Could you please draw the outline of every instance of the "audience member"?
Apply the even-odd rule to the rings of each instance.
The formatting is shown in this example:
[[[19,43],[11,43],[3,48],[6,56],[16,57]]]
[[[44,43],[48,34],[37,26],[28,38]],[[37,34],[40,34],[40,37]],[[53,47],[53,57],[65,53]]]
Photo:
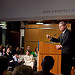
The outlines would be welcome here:
[[[20,59],[18,54],[14,54],[13,58],[16,63],[17,61],[18,65],[20,65],[25,61],[20,60]]]
[[[20,55],[23,55],[24,53],[24,49],[22,48],[20,48]]]
[[[37,61],[38,49],[38,47],[36,47],[35,50],[35,56],[36,54],[35,60]]]
[[[2,56],[2,52],[0,50],[0,56]]]
[[[33,71],[31,67],[26,65],[22,65],[15,67],[12,73],[12,75],[33,75]]]
[[[6,48],[4,47],[3,47],[2,51],[2,55],[3,57],[6,52]]]
[[[28,65],[32,67],[33,69],[34,63],[34,58],[32,54],[31,56],[29,49],[28,51],[27,49],[26,54],[24,57],[24,61],[25,61],[24,65]]]
[[[19,47],[17,47],[15,53],[19,55],[20,54],[20,50]]]
[[[0,56],[2,56],[2,46],[0,46]]]
[[[20,54],[19,57],[20,60],[23,61],[24,61],[24,56],[26,55]]]
[[[28,45],[26,50],[29,50],[30,51],[30,55],[31,54],[35,57],[37,56],[35,54],[32,50],[31,52],[31,47]]]
[[[37,57],[38,53],[38,47],[36,47],[35,50],[35,54]]]
[[[38,51],[38,47],[35,48],[35,53],[36,57],[34,57],[35,59],[34,67],[34,71],[37,71],[37,61]]]
[[[11,55],[12,54],[13,56],[13,52],[12,47],[13,46],[9,45]]]
[[[50,70],[53,68],[54,62],[54,61],[53,57],[49,56],[44,56],[46,57],[42,60],[41,67],[42,65],[42,69],[43,70],[34,72],[34,75],[55,75],[51,73],[50,74]]]
[[[5,72],[7,70],[8,66],[8,61],[6,57],[4,56],[0,56],[0,75],[6,75]]]
[[[7,57],[9,62],[13,62],[13,58],[11,53],[10,52],[10,48],[7,48],[6,53],[3,55]]]
[[[8,62],[8,66],[11,66],[13,68],[16,66],[18,66],[18,63],[16,61],[15,63],[12,55],[10,52],[10,48],[7,48],[6,52],[7,53],[3,55],[6,56],[8,60],[9,64]]]
[[[9,46],[9,44],[6,44],[6,50]]]
[[[2,51],[2,45],[0,45],[0,51]]]

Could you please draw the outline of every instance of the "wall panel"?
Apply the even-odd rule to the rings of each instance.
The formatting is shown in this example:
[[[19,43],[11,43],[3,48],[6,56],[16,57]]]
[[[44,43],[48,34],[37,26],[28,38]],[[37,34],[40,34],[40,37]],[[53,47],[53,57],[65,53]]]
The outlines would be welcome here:
[[[24,39],[24,46],[26,51],[26,46],[29,45],[31,46],[31,50],[35,51],[35,47],[39,46],[38,45],[38,42],[47,42],[52,43],[49,41],[50,40],[46,38],[46,34],[50,34],[52,36],[56,38],[58,38],[61,33],[59,29],[59,25],[57,24],[50,24],[46,25],[42,24],[44,25],[30,24],[32,25],[26,25],[25,28],[25,39],[24,37],[25,41]],[[71,24],[67,24],[67,26],[70,30],[71,28],[70,29],[71,25]],[[53,43],[51,44],[55,44],[57,43]],[[56,35],[56,36],[53,35],[57,34]]]

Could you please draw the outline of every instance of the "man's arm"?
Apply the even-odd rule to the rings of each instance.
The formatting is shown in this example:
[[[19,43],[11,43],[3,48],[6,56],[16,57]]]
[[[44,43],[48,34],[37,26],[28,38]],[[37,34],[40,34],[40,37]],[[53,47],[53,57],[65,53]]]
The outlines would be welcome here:
[[[50,38],[50,41],[58,43],[59,41],[60,43],[60,35],[58,39],[54,38],[47,34],[46,35],[46,36],[49,40]],[[58,50],[62,48],[62,45],[56,45],[56,49]]]
[[[59,41],[60,43],[60,37],[57,39],[53,37],[49,36],[51,35],[46,34],[47,39],[50,39],[50,41],[58,43]]]

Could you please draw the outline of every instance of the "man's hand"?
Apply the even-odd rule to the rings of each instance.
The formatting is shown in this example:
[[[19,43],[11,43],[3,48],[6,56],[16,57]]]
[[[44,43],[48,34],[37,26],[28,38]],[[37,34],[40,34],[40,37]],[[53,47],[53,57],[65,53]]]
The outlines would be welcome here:
[[[56,45],[56,49],[58,50],[62,48],[62,46],[60,45]]]
[[[47,39],[50,39],[52,37],[48,34],[46,34]]]

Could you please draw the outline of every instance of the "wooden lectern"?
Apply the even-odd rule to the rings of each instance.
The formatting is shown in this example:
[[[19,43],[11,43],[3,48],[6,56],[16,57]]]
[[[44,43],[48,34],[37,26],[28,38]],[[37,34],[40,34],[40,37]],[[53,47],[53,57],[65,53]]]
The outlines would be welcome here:
[[[50,43],[39,42],[39,50],[37,60],[37,71],[40,71],[41,69],[41,63],[44,57],[47,56],[52,56],[53,57],[55,62],[54,63],[53,69],[51,71],[52,73],[57,74],[61,74],[61,50],[57,50],[55,46],[56,45],[48,44]]]

